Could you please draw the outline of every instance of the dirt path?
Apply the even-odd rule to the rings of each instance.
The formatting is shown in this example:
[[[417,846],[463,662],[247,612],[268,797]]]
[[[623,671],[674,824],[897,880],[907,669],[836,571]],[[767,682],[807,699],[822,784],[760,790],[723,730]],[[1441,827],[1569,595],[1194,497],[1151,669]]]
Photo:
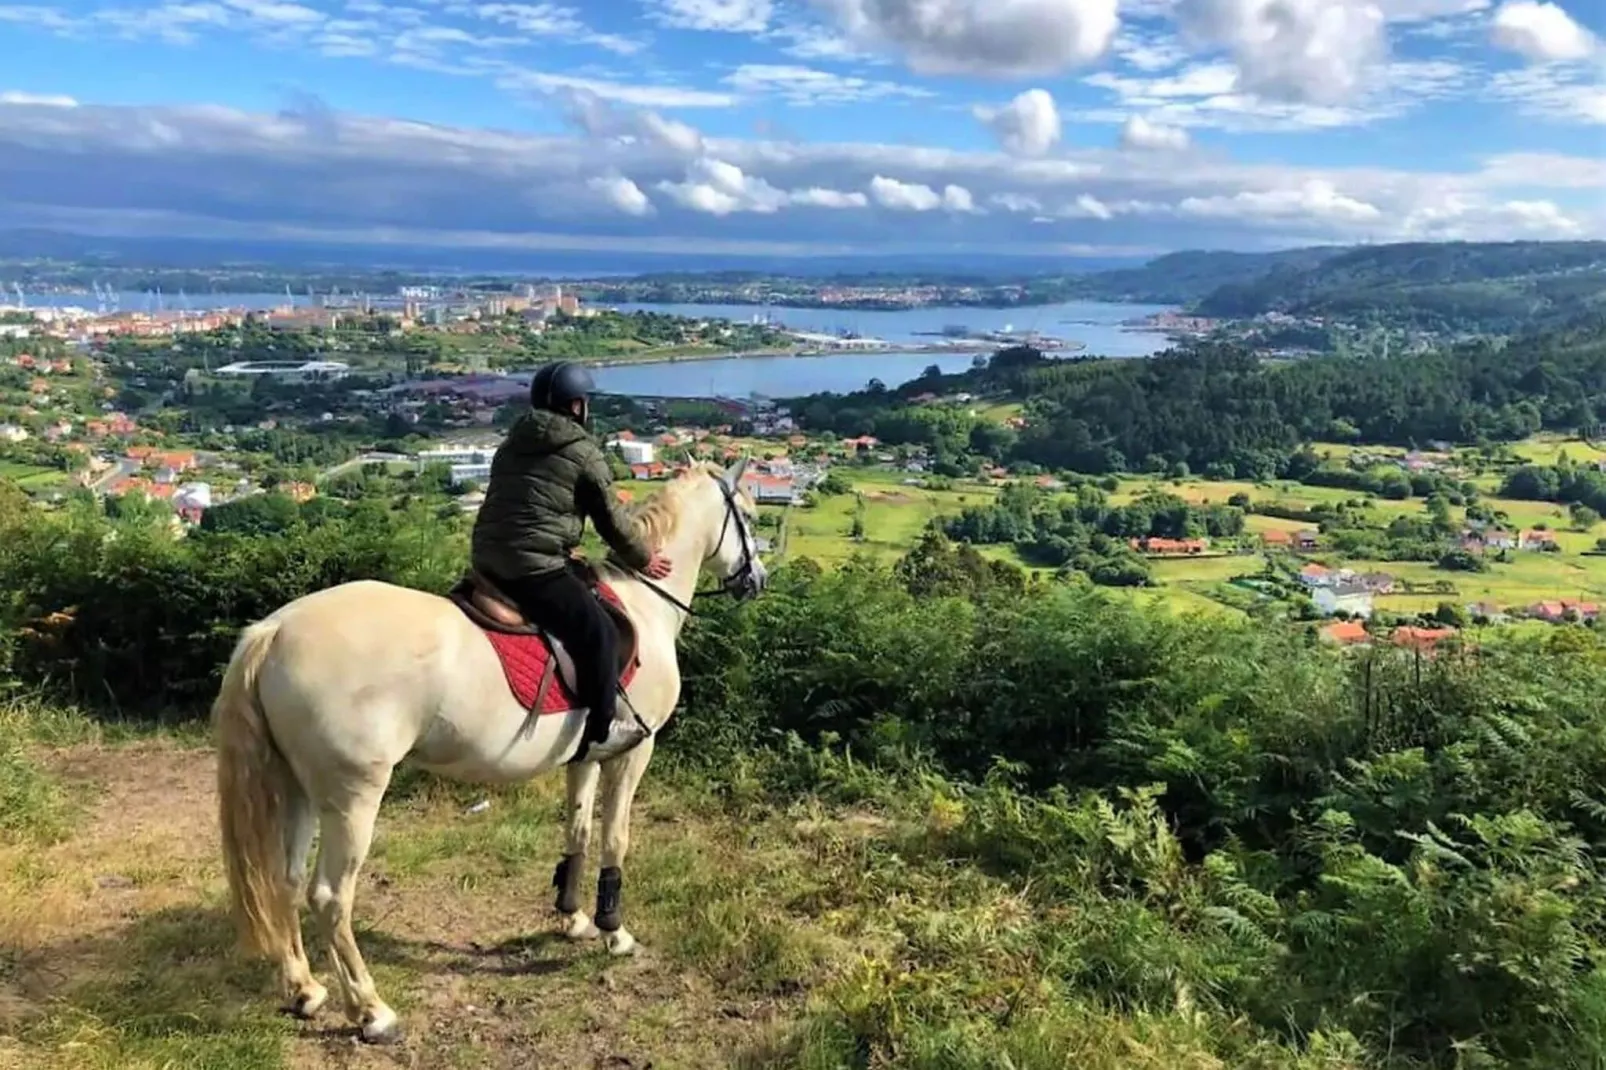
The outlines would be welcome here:
[[[79,747],[51,752],[42,760],[85,804],[70,837],[45,847],[0,848],[0,1067],[346,1067],[713,1067],[755,1060],[796,1009],[813,957],[790,953],[746,971],[756,917],[740,913],[747,896],[729,889],[717,904],[698,903],[691,876],[699,860],[736,859],[742,848],[738,831],[687,822],[674,797],[645,792],[637,811],[638,850],[627,864],[626,914],[644,949],[634,959],[610,960],[596,944],[574,946],[553,936],[547,877],[559,851],[557,778],[492,798],[491,810],[470,816],[465,792],[433,785],[406,787],[388,805],[357,898],[357,935],[383,993],[404,1017],[406,1043],[382,1050],[360,1045],[337,1008],[306,1024],[275,1013],[275,985],[266,965],[249,963],[233,951],[215,823],[214,767],[210,752],[142,742],[120,747]],[[314,966],[333,985],[320,948]]]

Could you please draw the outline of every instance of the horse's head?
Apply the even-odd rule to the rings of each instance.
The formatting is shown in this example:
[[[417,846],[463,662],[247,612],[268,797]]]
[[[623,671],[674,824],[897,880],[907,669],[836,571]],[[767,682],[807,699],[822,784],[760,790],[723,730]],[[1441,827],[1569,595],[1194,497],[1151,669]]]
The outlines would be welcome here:
[[[709,472],[720,496],[720,530],[708,563],[720,578],[722,589],[740,599],[752,598],[762,592],[768,580],[767,571],[758,555],[758,544],[752,530],[757,513],[755,501],[740,485],[749,463],[749,458],[744,457],[725,470]]]

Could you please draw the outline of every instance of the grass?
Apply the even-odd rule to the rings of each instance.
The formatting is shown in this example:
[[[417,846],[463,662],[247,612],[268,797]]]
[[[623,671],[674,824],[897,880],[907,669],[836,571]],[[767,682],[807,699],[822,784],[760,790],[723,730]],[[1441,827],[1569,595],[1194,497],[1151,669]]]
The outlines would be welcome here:
[[[12,461],[0,461],[0,477],[16,483],[26,490],[41,490],[63,484],[70,480],[70,476],[61,470],[43,466],[30,465]]]
[[[1110,906],[1073,914],[1034,911],[1025,884],[974,864],[969,843],[988,839],[938,786],[899,791],[841,758],[753,758],[708,781],[663,757],[648,774],[638,801],[625,890],[626,915],[644,950],[632,959],[611,959],[593,945],[572,946],[544,933],[550,869],[559,852],[559,777],[490,792],[405,771],[394,783],[358,893],[357,935],[380,987],[409,1029],[403,1049],[383,1053],[355,1047],[337,1010],[304,1024],[275,1013],[272,970],[234,954],[213,827],[211,753],[181,738],[110,735],[47,717],[36,729],[16,718],[5,725],[5,801],[29,816],[0,830],[0,1068],[273,1070],[398,1063],[432,1067],[601,1066],[673,1068],[971,1068],[1347,1066],[1345,1062],[1308,1062],[1241,1021],[1163,1001],[1111,1001],[1085,956],[1109,960]],[[836,784],[834,803],[799,789],[775,794],[775,763],[800,762],[788,781]]]
[[[1606,449],[1597,444],[1573,437],[1546,434],[1534,436],[1512,445],[1512,452],[1525,463],[1540,465],[1555,465],[1563,452],[1574,462],[1595,463],[1606,459]]]
[[[957,515],[967,507],[988,505],[997,494],[996,489],[971,483],[952,490],[932,490],[904,484],[907,474],[868,470],[854,470],[852,479],[857,493],[820,498],[815,508],[794,507],[785,511],[787,557],[810,557],[824,564],[838,563],[858,551],[889,560],[906,553],[934,517]],[[863,539],[852,540],[853,518],[863,499]]]
[[[1432,563],[1343,560],[1332,554],[1315,553],[1316,560],[1365,572],[1384,572],[1423,586],[1447,580],[1456,586],[1455,594],[1417,593],[1383,596],[1377,607],[1405,614],[1434,609],[1440,602],[1491,602],[1510,608],[1559,597],[1606,601],[1606,557],[1585,556],[1606,528],[1586,533],[1569,530],[1566,510],[1556,504],[1484,497],[1484,503],[1504,516],[1503,524],[1518,531],[1545,525],[1556,534],[1562,554],[1512,551],[1510,563],[1494,563],[1486,573],[1453,573],[1437,569]],[[857,493],[820,499],[815,508],[763,509],[766,514],[785,517],[785,557],[809,557],[825,565],[838,564],[857,552],[891,562],[909,550],[931,519],[989,503],[998,495],[995,486],[963,482],[951,490],[929,490],[909,482],[920,477],[890,469],[846,469]],[[1305,509],[1318,503],[1364,500],[1380,526],[1397,516],[1421,516],[1422,500],[1367,499],[1359,492],[1280,481],[1265,483],[1138,477],[1125,480],[1111,497],[1118,504],[1130,502],[1150,490],[1161,490],[1197,504],[1222,503],[1240,492],[1257,502],[1274,502],[1292,509]],[[1264,558],[1256,554],[1150,562],[1156,587],[1123,592],[1143,604],[1161,604],[1181,612],[1242,613],[1218,598],[1219,586],[1234,577],[1259,573]],[[1248,533],[1310,528],[1309,522],[1250,514],[1244,523]],[[977,547],[987,556],[1025,565],[1009,546]],[[862,497],[864,538],[851,539],[854,514]]]

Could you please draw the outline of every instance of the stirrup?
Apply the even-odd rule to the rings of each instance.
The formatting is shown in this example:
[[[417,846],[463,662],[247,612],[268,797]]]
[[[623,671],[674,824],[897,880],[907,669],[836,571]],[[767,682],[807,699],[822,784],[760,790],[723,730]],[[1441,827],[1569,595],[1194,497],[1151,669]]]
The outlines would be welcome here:
[[[639,745],[651,736],[651,732],[637,717],[638,724],[632,724],[615,719],[610,725],[607,737],[602,741],[594,742],[583,738],[570,764],[592,761],[604,761],[624,753]]]

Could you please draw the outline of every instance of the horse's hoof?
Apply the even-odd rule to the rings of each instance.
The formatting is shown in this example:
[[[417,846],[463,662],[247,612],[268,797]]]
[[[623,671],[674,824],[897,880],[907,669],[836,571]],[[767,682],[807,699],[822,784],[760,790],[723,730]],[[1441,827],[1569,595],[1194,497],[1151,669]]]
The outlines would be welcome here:
[[[377,1014],[362,1025],[361,1036],[364,1042],[378,1046],[393,1045],[403,1040],[404,1034],[401,1024],[395,1013],[387,1008],[382,1014]]]
[[[605,935],[605,947],[610,954],[616,956],[625,956],[630,955],[637,949],[637,943],[634,937],[625,928],[621,928]]]
[[[564,933],[565,937],[572,941],[595,939],[600,933],[589,916],[582,911],[570,915],[566,918]]]
[[[304,1020],[311,1020],[321,1011],[328,999],[328,991],[323,985],[314,983],[296,994],[287,1009],[290,1014]]]

